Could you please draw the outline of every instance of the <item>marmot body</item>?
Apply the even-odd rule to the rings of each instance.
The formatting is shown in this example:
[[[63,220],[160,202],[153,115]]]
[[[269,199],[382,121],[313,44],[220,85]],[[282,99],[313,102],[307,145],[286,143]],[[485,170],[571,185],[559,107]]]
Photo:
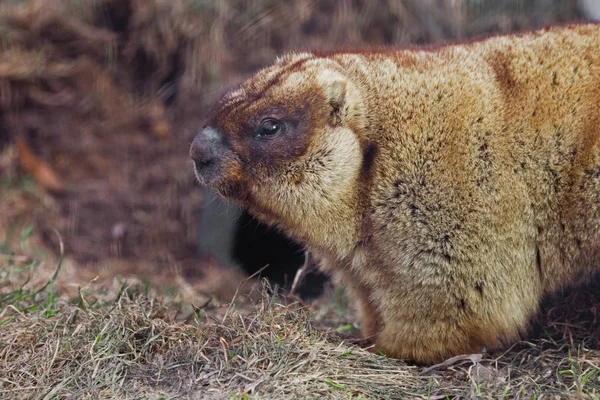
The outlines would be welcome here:
[[[214,187],[265,222],[277,225],[323,260],[324,268],[348,283],[361,306],[363,335],[374,337],[377,349],[390,356],[431,363],[459,354],[497,348],[521,337],[544,294],[592,275],[600,261],[600,25],[590,24],[551,28],[521,35],[494,37],[475,42],[425,50],[343,53],[302,53],[288,55],[224,95],[206,119],[190,150],[200,182]]]

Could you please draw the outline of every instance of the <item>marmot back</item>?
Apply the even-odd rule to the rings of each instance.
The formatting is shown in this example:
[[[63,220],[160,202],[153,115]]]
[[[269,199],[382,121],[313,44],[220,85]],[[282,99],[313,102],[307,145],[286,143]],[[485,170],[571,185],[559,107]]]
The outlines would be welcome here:
[[[496,348],[516,340],[525,332],[543,294],[594,274],[600,258],[600,25],[588,24],[560,27],[439,48],[374,52],[307,53],[288,55],[224,95],[208,115],[190,150],[200,182],[218,189],[222,195],[236,201],[265,222],[279,226],[322,260],[323,269],[347,283],[362,310],[362,329],[386,355],[432,363],[457,354]]]

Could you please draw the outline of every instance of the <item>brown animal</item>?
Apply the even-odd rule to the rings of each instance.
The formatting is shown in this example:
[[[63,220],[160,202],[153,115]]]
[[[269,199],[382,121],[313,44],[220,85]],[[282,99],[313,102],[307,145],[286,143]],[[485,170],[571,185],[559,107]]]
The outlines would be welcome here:
[[[494,37],[475,42],[438,48],[373,52],[300,53],[287,55],[223,96],[207,117],[190,150],[198,179],[249,210],[261,220],[280,227],[323,260],[323,267],[346,282],[361,305],[363,335],[375,337],[376,348],[391,356],[430,364],[458,354],[497,348],[517,339],[525,332],[543,294],[590,276],[600,261],[600,25],[586,24],[550,28],[520,35]]]

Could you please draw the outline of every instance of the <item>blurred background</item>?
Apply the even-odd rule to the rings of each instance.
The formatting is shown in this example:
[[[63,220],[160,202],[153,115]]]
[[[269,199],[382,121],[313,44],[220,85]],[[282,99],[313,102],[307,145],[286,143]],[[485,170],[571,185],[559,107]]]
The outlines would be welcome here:
[[[269,64],[281,53],[298,49],[333,49],[338,47],[403,46],[456,41],[493,33],[528,30],[556,23],[600,19],[600,1],[509,0],[343,0],[339,1],[203,0],[0,0],[0,254],[26,254],[41,260],[57,259],[62,239],[67,279],[82,280],[118,274],[134,277],[160,285],[215,292],[225,299],[245,277],[258,271],[274,283],[288,289],[305,256],[300,246],[266,227],[195,183],[187,151],[203,113],[225,88]],[[315,273],[301,293],[308,298],[318,293],[326,279]]]

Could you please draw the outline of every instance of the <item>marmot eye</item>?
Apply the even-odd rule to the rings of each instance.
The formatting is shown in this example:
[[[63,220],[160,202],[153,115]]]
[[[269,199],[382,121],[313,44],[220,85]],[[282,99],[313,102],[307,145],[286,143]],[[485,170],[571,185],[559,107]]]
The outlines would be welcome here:
[[[265,119],[261,124],[258,130],[257,137],[271,137],[277,135],[283,131],[284,125],[279,121],[272,119]]]

